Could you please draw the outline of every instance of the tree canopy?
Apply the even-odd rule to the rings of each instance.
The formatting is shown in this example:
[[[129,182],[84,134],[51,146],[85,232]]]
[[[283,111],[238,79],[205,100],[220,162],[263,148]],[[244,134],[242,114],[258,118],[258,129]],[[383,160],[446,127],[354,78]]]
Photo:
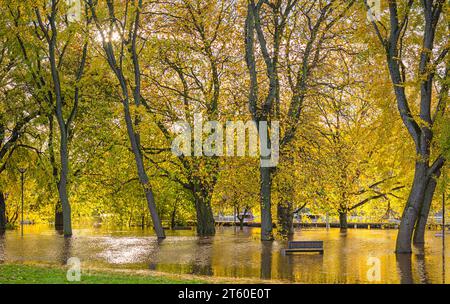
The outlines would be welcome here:
[[[163,227],[196,223],[199,235],[215,235],[214,215],[251,212],[262,222],[261,239],[272,240],[272,222],[276,223],[280,237],[291,234],[293,216],[306,206],[313,213],[334,216],[346,230],[348,216],[363,216],[377,222],[393,217],[402,220],[399,237],[422,242],[421,234],[428,215],[438,207],[433,201],[434,192],[442,193],[447,186],[446,160],[450,157],[450,126],[448,106],[449,75],[449,1],[382,1],[378,18],[368,18],[368,1],[274,0],[180,0],[158,1],[126,0],[121,1],[1,0],[0,24],[0,225],[17,225],[20,196],[19,168],[27,167],[25,192],[28,217],[36,222],[61,224],[67,237],[72,234],[71,220],[78,224],[90,220],[129,226],[154,226],[159,237],[164,237]],[[263,142],[263,132],[273,130],[272,122],[280,122],[279,164],[268,168],[260,165],[266,157],[217,155],[175,155],[170,146],[179,133],[177,123],[184,122],[194,130],[195,119],[199,114],[205,122],[253,121],[258,128],[258,142]],[[407,253],[410,243],[397,243],[398,251]],[[203,126],[203,143],[212,131]]]

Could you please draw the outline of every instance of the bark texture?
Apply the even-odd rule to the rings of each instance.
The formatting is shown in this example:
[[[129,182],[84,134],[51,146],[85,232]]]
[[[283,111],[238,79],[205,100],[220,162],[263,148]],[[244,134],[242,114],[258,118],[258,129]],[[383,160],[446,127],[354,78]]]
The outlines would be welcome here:
[[[404,210],[398,233],[396,245],[396,253],[411,253],[412,249],[411,245],[415,224],[418,218],[419,211],[423,203],[426,188],[428,183],[427,178],[427,166],[422,162],[417,162],[416,164],[414,180],[408,199],[407,204]]]
[[[198,197],[195,199],[195,203],[197,218],[197,235],[202,236],[215,236],[215,223],[211,206],[210,200],[204,198]]]
[[[260,192],[261,218],[261,241],[270,241],[274,239],[273,234],[273,227],[271,206],[271,191],[272,177],[270,172],[270,168],[264,167],[260,167],[260,175],[261,179]]]
[[[63,215],[61,203],[60,204],[59,200],[55,207],[55,230],[59,231],[63,230]]]
[[[348,228],[347,215],[347,211],[339,211],[339,215],[340,231],[342,232],[346,232]]]
[[[437,184],[437,177],[438,179],[442,171],[438,170],[437,173],[429,178],[427,186],[426,186],[423,200],[418,219],[416,223],[414,232],[413,241],[414,244],[425,244],[425,236],[426,226],[433,198]]]
[[[0,233],[4,232],[6,229],[7,220],[6,215],[6,206],[5,197],[3,192],[0,192]]]
[[[283,238],[288,238],[293,235],[294,231],[293,226],[293,206],[291,202],[289,201],[284,201],[286,202],[282,202],[277,205],[278,229],[278,234]]]

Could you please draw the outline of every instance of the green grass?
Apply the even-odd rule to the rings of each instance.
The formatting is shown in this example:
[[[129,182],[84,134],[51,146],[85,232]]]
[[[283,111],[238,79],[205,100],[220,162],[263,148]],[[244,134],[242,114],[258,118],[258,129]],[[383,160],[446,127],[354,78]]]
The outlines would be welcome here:
[[[206,283],[199,280],[182,279],[148,275],[137,275],[94,271],[96,272],[81,273],[81,282],[69,282],[66,278],[66,270],[62,268],[44,267],[38,266],[11,264],[0,264],[0,284],[173,284],[196,283]]]

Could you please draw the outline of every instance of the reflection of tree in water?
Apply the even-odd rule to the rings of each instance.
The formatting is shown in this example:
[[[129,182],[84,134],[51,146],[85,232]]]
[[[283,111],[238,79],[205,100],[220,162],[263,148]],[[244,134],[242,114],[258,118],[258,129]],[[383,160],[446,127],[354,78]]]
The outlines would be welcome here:
[[[191,274],[195,274],[212,276],[214,273],[212,266],[212,256],[213,238],[205,237],[207,238],[199,238],[197,241],[197,245],[194,250],[193,260],[191,264]]]
[[[278,275],[280,279],[285,280],[294,281],[295,276],[294,275],[294,265],[296,262],[295,256],[291,255],[288,255],[284,257],[280,257],[280,259],[278,259]]]
[[[446,267],[445,254],[445,233],[443,237],[442,248],[442,284],[445,284],[446,282],[445,275],[446,277],[445,265]]]
[[[396,257],[400,278],[400,283],[403,284],[411,284],[413,283],[412,262],[412,258],[410,254],[397,254]]]
[[[66,265],[69,258],[70,259],[72,256],[72,248],[73,246],[72,241],[72,237],[64,237],[62,243],[61,251],[60,252],[59,261],[62,265]]]
[[[278,276],[281,279],[286,279],[292,281],[294,281],[294,268],[293,270],[294,265],[297,261],[296,257],[293,255],[284,255],[280,254],[277,262]],[[288,243],[283,241],[282,246],[288,247]]]
[[[400,284],[413,284],[415,283],[413,270],[417,270],[420,281],[416,283],[421,283],[426,284],[430,283],[428,274],[426,270],[426,264],[425,255],[423,251],[415,255],[416,263],[414,268],[412,264],[413,259],[411,254],[397,254],[396,257],[400,278]]]
[[[419,245],[414,245],[416,250],[417,250],[417,254],[415,254],[415,258],[417,266],[416,267],[412,267],[412,269],[417,269],[420,281],[420,283],[424,284],[428,284],[430,283],[429,276],[427,272],[426,266],[425,251],[424,244],[417,244]]]
[[[266,280],[270,280],[272,277],[272,257],[273,243],[271,242],[266,242],[262,241],[261,244],[261,263],[260,274],[260,278]]]
[[[348,264],[347,262],[349,257],[346,249],[348,243],[347,232],[348,231],[340,231],[340,235],[339,240],[337,244],[337,254],[338,252],[336,259],[333,261],[338,265],[336,265],[338,277],[334,278],[335,281],[332,283],[347,283],[348,281],[347,272]]]
[[[317,253],[303,253],[299,254],[287,255],[288,264],[285,265],[284,268],[279,270],[281,274],[284,272],[286,277],[283,277],[283,279],[288,279],[294,282],[296,281],[303,282],[312,282],[317,283],[324,282],[324,255]]]
[[[416,262],[417,266],[417,270],[419,275],[420,283],[424,284],[428,284],[430,283],[428,274],[426,268],[425,254],[422,250],[421,252],[415,255]]]
[[[156,241],[156,245],[151,248],[151,250],[149,250],[148,255],[146,260],[150,261],[149,265],[149,269],[152,270],[157,270],[158,264],[158,255],[161,250],[162,250],[162,246],[164,242],[165,239],[159,239],[159,237]]]

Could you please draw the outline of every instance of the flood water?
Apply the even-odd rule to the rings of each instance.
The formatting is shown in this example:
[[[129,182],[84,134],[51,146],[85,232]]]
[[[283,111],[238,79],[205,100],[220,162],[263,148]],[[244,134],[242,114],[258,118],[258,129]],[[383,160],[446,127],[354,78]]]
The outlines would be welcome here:
[[[397,230],[374,230],[350,229],[345,236],[336,229],[310,229],[296,230],[294,240],[324,240],[324,254],[300,254],[283,256],[280,251],[287,246],[285,240],[266,243],[259,240],[259,228],[245,228],[244,232],[232,227],[218,228],[217,235],[211,238],[197,238],[194,231],[167,231],[168,237],[159,243],[150,230],[132,229],[75,229],[72,239],[65,239],[47,226],[30,226],[25,228],[25,235],[22,240],[19,231],[9,231],[0,238],[0,263],[25,262],[63,265],[71,256],[81,259],[82,266],[135,269],[150,269],[163,272],[215,276],[222,277],[260,279],[304,283],[450,283],[450,244],[446,241],[444,251],[442,237],[435,236],[436,231],[427,231],[425,248],[415,248],[414,254],[395,256],[394,251]]]

